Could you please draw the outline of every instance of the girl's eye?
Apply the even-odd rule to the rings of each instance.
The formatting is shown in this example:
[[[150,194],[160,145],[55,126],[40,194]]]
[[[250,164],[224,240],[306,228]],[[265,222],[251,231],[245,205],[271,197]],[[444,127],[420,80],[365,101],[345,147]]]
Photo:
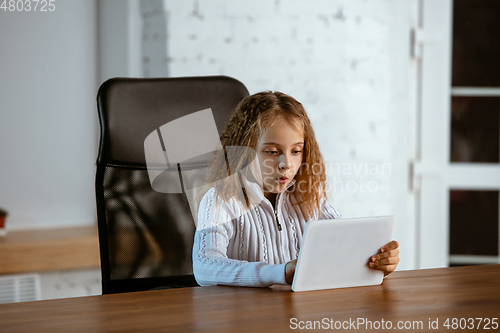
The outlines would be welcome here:
[[[294,153],[292,154],[296,155],[300,154],[302,151],[301,150],[297,150],[292,152]]]
[[[266,151],[267,154],[274,155],[279,153],[276,151]]]

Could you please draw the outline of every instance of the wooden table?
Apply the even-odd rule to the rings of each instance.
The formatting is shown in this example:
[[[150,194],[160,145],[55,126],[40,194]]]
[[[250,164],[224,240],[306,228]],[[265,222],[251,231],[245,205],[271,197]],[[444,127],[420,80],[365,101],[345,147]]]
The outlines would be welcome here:
[[[483,318],[480,325],[478,319],[474,319],[474,327],[484,328],[486,317],[490,322],[490,331],[500,331],[498,322],[500,315],[500,265],[490,265],[395,272],[379,286],[293,293],[287,286],[267,288],[200,287],[74,298],[0,305],[0,332],[181,332],[201,330],[235,332],[289,331],[294,327],[313,325],[316,320],[325,328],[333,329],[340,324],[353,329],[352,322],[361,324],[355,327],[362,332],[381,331],[391,323],[393,332],[397,330],[399,320],[408,328],[413,327],[415,331],[464,331],[452,329],[453,319],[467,318]],[[438,326],[436,330],[429,329],[429,322],[436,324],[436,319]],[[450,330],[443,326],[449,317]],[[372,330],[368,325],[367,321],[372,321]],[[412,329],[400,329],[407,332]]]

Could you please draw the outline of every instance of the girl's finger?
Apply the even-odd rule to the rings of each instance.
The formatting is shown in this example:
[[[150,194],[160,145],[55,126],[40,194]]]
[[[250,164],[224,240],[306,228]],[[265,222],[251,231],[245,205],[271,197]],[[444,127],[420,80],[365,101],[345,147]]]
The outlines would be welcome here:
[[[399,255],[399,250],[397,249],[393,250],[391,250],[383,253],[379,253],[375,255],[373,255],[370,259],[370,261],[376,261],[383,258],[394,257],[400,256]]]
[[[373,267],[372,268],[382,271],[387,272],[392,272],[396,269],[397,265],[393,264],[389,265],[385,265]]]
[[[369,265],[370,268],[386,272],[392,272],[396,269],[397,265],[397,263],[393,264],[381,265],[376,264],[378,263],[374,263],[370,262]]]
[[[385,245],[381,248],[380,247],[380,252],[384,253],[385,252],[391,250],[397,249],[399,247],[399,243],[398,242],[394,240]]]
[[[384,271],[384,276],[386,276],[390,274],[396,270],[397,265],[393,265],[393,266]]]
[[[399,262],[399,258],[397,257],[389,257],[391,258],[387,258],[381,259],[376,262],[375,261],[376,266],[391,265],[400,263]]]

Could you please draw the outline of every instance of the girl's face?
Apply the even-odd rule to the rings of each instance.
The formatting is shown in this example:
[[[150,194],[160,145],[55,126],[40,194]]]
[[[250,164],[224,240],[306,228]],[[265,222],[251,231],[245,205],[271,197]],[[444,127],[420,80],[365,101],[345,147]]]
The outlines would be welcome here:
[[[258,142],[256,148],[259,159],[259,163],[262,175],[264,191],[276,194],[284,191],[295,176],[302,162],[304,145],[304,134],[298,121],[296,127],[292,126],[286,121],[282,120],[275,123],[274,125],[263,132]]]

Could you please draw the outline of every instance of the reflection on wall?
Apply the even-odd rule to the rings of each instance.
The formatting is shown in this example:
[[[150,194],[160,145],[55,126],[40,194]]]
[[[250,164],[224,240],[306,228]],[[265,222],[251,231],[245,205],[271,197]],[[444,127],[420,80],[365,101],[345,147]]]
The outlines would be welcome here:
[[[500,120],[499,116],[500,104],[500,97],[452,97],[451,109],[451,162],[470,162],[499,163],[499,154],[500,150],[499,146],[500,138],[499,134]]]
[[[450,254],[455,255],[490,255],[494,256],[498,255],[499,248],[498,244],[499,224],[499,191],[459,190],[451,190],[449,207],[450,217]]]
[[[452,86],[480,87],[500,87],[500,47],[499,39],[500,23],[500,1],[496,0],[454,0],[453,5],[453,33]]]

